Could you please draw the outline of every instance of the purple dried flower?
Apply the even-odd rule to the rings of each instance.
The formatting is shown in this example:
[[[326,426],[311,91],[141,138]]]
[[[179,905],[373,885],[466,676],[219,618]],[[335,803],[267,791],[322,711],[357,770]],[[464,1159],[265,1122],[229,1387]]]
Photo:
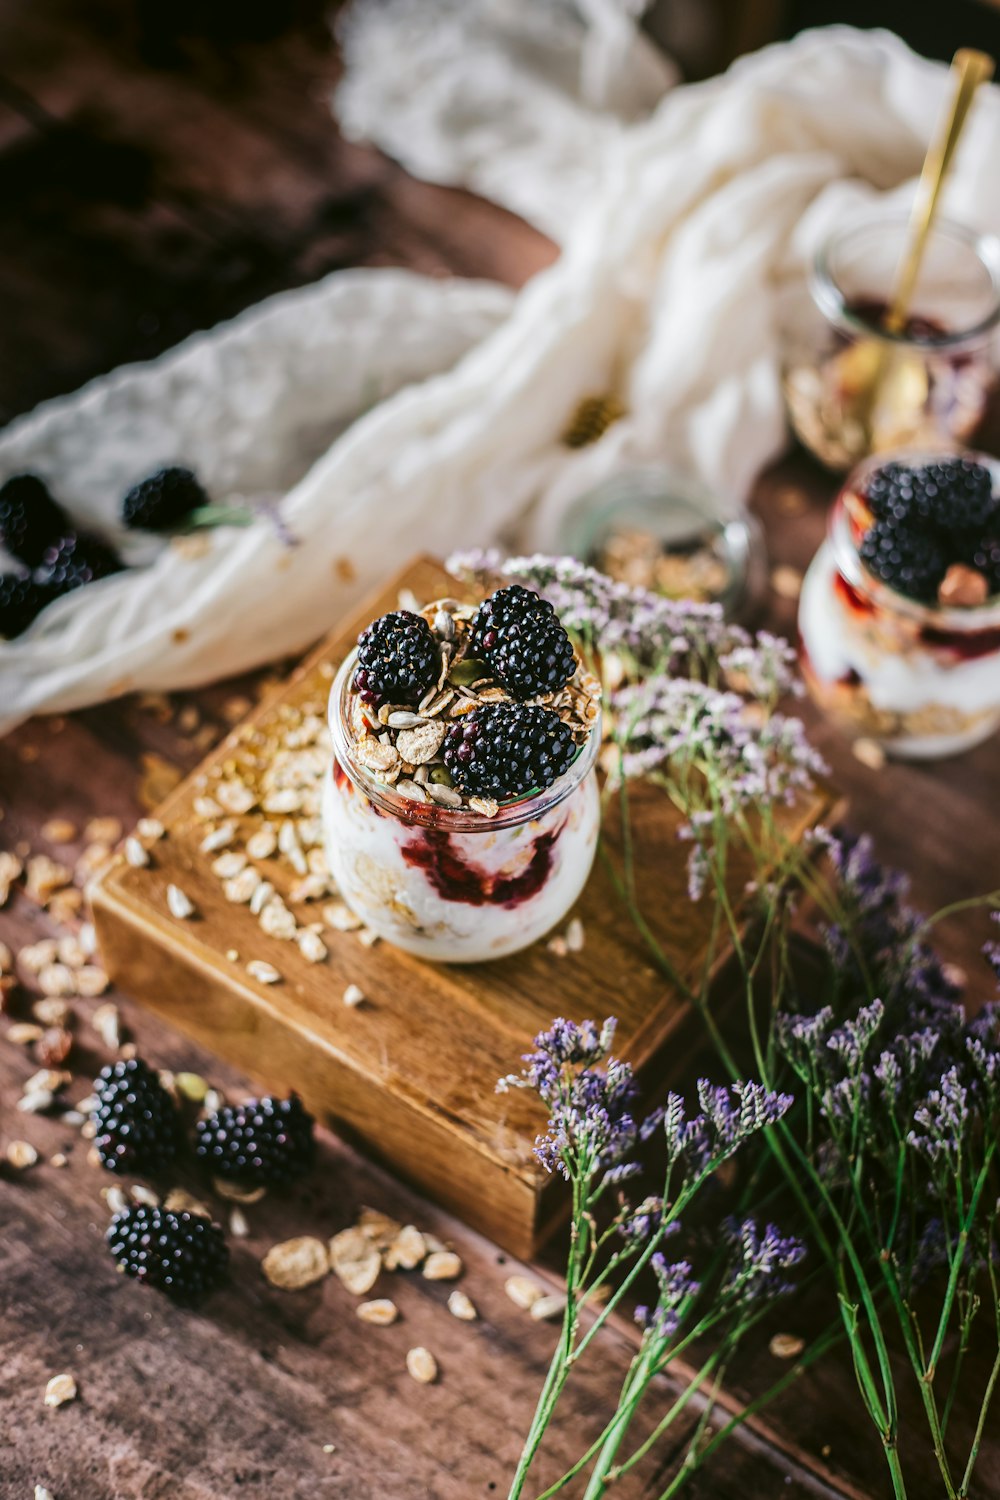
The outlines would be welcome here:
[[[754,1220],[747,1219],[741,1223],[731,1219],[726,1221],[724,1231],[732,1250],[731,1264],[722,1288],[722,1294],[741,1305],[770,1300],[794,1291],[794,1285],[785,1274],[803,1261],[806,1253],[805,1245],[798,1238],[782,1236],[774,1224],[767,1224],[762,1232]]]
[[[669,1263],[660,1252],[652,1256],[651,1263],[658,1285],[658,1297],[654,1307],[637,1307],[635,1315],[636,1321],[651,1339],[667,1341],[677,1332],[691,1303],[697,1296],[701,1288],[700,1283],[693,1278],[692,1267],[688,1260]]]

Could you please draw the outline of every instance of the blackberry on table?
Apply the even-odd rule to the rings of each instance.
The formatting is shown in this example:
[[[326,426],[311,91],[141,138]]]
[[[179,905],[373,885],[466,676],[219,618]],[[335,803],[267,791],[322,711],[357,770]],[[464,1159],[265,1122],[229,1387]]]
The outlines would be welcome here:
[[[497,591],[481,605],[472,623],[469,648],[473,655],[484,657],[503,687],[514,697],[522,700],[556,692],[572,677],[576,668],[576,660],[572,642],[550,603],[529,589],[515,583]]]
[[[127,528],[151,531],[165,531],[179,526],[193,511],[209,504],[209,498],[193,471],[182,466],[169,466],[140,481],[127,492],[122,503],[122,519]]]
[[[433,632],[422,616],[407,610],[396,610],[383,615],[370,624],[359,636],[354,686],[363,701],[373,706],[386,702],[415,703],[437,682],[440,669],[440,658]]]
[[[24,632],[49,600],[49,595],[33,579],[30,574],[5,573],[0,575],[0,638],[12,639]]]
[[[69,528],[69,521],[64,511],[52,498],[44,482],[34,474],[26,473],[11,477],[0,488],[0,542],[14,557],[32,567],[41,562],[46,546]]]
[[[96,1131],[94,1143],[106,1170],[122,1173],[161,1173],[172,1164],[180,1144],[179,1120],[175,1104],[154,1073],[142,1059],[135,1058],[106,1065],[95,1082],[94,1091],[98,1099],[92,1116]]]
[[[936,598],[938,587],[947,569],[948,561],[939,541],[933,536],[882,520],[874,523],[864,536],[859,549],[861,560],[872,574],[900,593],[920,602],[932,602]]]
[[[222,1230],[206,1216],[142,1205],[126,1207],[114,1215],[106,1234],[106,1241],[118,1266],[125,1274],[166,1293],[177,1304],[194,1306],[227,1279],[229,1254]]]
[[[312,1167],[315,1155],[313,1120],[294,1093],[287,1100],[265,1097],[236,1106],[225,1106],[197,1124],[196,1153],[216,1175],[237,1180],[251,1186],[278,1186],[301,1177]]]
[[[110,547],[92,534],[69,532],[55,540],[45,548],[36,577],[39,584],[54,596],[64,594],[121,570],[121,561]]]
[[[443,760],[456,786],[466,794],[505,801],[548,788],[569,769],[578,751],[571,729],[554,711],[541,706],[499,702],[479,706],[451,728],[444,741]]]

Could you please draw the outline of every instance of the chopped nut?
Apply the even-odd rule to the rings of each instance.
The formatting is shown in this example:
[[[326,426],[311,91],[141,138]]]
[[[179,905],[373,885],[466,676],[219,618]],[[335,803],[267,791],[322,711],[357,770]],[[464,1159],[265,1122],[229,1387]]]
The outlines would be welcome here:
[[[455,1279],[462,1274],[463,1265],[459,1256],[453,1252],[445,1250],[431,1253],[424,1264],[422,1274],[425,1279],[434,1281]]]
[[[246,848],[249,856],[254,859],[266,859],[272,856],[277,848],[277,835],[271,823],[266,823],[247,840]]]
[[[36,1000],[32,1006],[32,1014],[41,1023],[46,1026],[67,1026],[73,1023],[74,1013],[64,998],[53,997]]]
[[[110,846],[114,845],[121,839],[123,828],[119,818],[112,816],[102,816],[91,819],[87,824],[84,831],[84,840],[89,843],[100,843]]]
[[[34,1146],[24,1140],[15,1140],[8,1143],[5,1152],[6,1161],[15,1169],[19,1171],[24,1170],[36,1164],[38,1160],[38,1154]]]
[[[44,1405],[55,1408],[73,1400],[77,1394],[77,1385],[73,1376],[67,1372],[52,1377],[47,1384],[44,1397]]]
[[[330,1267],[326,1249],[321,1241],[311,1236],[301,1236],[274,1246],[263,1259],[262,1268],[265,1278],[274,1286],[283,1290],[298,1290],[317,1282],[327,1275]]]
[[[213,1181],[214,1191],[225,1200],[248,1206],[252,1205],[262,1200],[266,1195],[266,1187],[260,1186],[251,1188],[223,1178],[215,1177]],[[207,1096],[205,1108],[214,1110],[219,1105],[213,1101],[210,1105]]]
[[[116,1184],[101,1190],[101,1195],[105,1202],[110,1213],[115,1214],[122,1212],[129,1207],[129,1200],[123,1188]]]
[[[223,808],[212,797],[202,795],[195,798],[193,802],[193,810],[197,818],[201,821],[211,821],[222,816]]]
[[[56,1068],[67,1060],[73,1046],[73,1035],[66,1027],[52,1027],[47,1029],[37,1043],[36,1052],[39,1061],[49,1068]]]
[[[548,950],[556,956],[561,958],[567,956],[569,949],[566,941],[561,935],[556,935],[549,940],[546,946]]]
[[[281,898],[276,896],[269,901],[261,911],[259,920],[262,929],[267,935],[286,940],[294,939],[297,929],[297,924],[294,915],[285,905]]]
[[[72,873],[67,867],[53,860],[46,855],[38,855],[28,860],[25,887],[28,895],[44,906],[56,892],[71,883]]]
[[[79,995],[89,998],[97,998],[108,989],[110,981],[108,975],[99,965],[89,964],[80,968],[76,973],[76,987]]]
[[[168,1194],[164,1202],[164,1209],[176,1213],[186,1212],[190,1214],[211,1218],[211,1213],[208,1207],[184,1189],[174,1188]]]
[[[985,575],[977,570],[959,563],[954,563],[949,566],[938,589],[938,602],[944,606],[975,607],[985,603],[989,593],[989,586]]]
[[[342,902],[330,902],[323,909],[323,916],[325,923],[335,930],[345,932],[358,930],[362,925],[361,919]]]
[[[38,976],[38,984],[44,994],[50,997],[66,997],[76,993],[76,979],[72,970],[64,964],[52,963],[42,969]]]
[[[159,1207],[160,1199],[158,1194],[143,1184],[134,1184],[130,1190],[132,1199],[135,1203],[153,1208]]]
[[[281,982],[282,977],[279,971],[272,965],[262,960],[251,960],[246,964],[246,969],[249,976],[258,982],[269,985]]]
[[[37,1483],[34,1487],[34,1500],[54,1500],[52,1493],[43,1485]]]
[[[886,763],[886,753],[879,741],[866,737],[860,737],[852,743],[852,752],[857,760],[870,769],[876,771],[882,770]]]
[[[529,1278],[522,1275],[515,1275],[510,1277],[505,1281],[504,1290],[511,1301],[524,1310],[530,1310],[533,1306],[544,1294],[544,1289]]]
[[[388,1270],[402,1269],[411,1270],[419,1266],[428,1254],[428,1247],[424,1235],[412,1224],[403,1227],[386,1250],[385,1263]]]
[[[399,1222],[379,1210],[363,1207],[358,1218],[357,1227],[365,1233],[380,1250],[386,1250],[399,1233],[402,1227]]]
[[[438,1373],[438,1366],[432,1354],[425,1347],[419,1346],[408,1351],[406,1358],[406,1365],[408,1372],[415,1381],[422,1384],[430,1384],[437,1380]]]
[[[775,1357],[781,1359],[793,1359],[803,1352],[805,1345],[804,1339],[798,1336],[784,1333],[778,1333],[773,1336],[769,1344],[769,1351]]]
[[[68,1166],[68,1158],[64,1153],[58,1152],[49,1158],[49,1163],[53,1168],[60,1169]]]
[[[140,837],[151,842],[156,842],[164,837],[166,831],[162,822],[156,818],[146,817],[138,820],[136,831]]]
[[[83,945],[75,935],[69,934],[57,940],[57,947],[58,961],[73,969],[78,969],[86,964],[88,955]]]
[[[562,1315],[566,1306],[566,1298],[563,1294],[554,1293],[549,1295],[543,1295],[531,1304],[530,1314],[533,1319],[543,1321]]]
[[[91,1025],[100,1037],[106,1047],[112,1050],[117,1050],[121,1044],[120,1014],[117,1006],[110,1002],[98,1006],[91,1017]]]
[[[343,1003],[350,1008],[356,1008],[365,1002],[366,997],[362,989],[356,983],[351,983],[345,989],[343,995]]]
[[[233,876],[224,880],[223,891],[226,900],[234,904],[245,904],[252,901],[262,883],[260,875],[254,867],[248,865]]]
[[[250,912],[258,917],[275,893],[274,887],[268,880],[260,880],[250,898],[249,905]]]
[[[28,1046],[40,1040],[43,1034],[43,1028],[36,1023],[12,1023],[6,1034],[8,1041],[15,1045]]]
[[[219,878],[226,881],[231,881],[244,872],[247,866],[247,857],[242,851],[234,850],[226,850],[212,861],[211,868],[214,874]],[[251,889],[250,894],[259,882],[259,878],[254,870],[254,884]]]
[[[225,811],[239,816],[248,813],[256,804],[257,799],[253,793],[244,783],[232,780],[219,783],[215,790],[215,798]]]
[[[359,1227],[353,1227],[340,1232],[330,1240],[329,1249],[331,1267],[344,1286],[355,1295],[364,1295],[373,1287],[382,1268],[382,1256],[373,1241]]]
[[[572,919],[566,929],[565,936],[566,946],[569,952],[575,953],[583,950],[585,942],[584,925],[579,917]]]
[[[125,840],[124,849],[124,856],[127,863],[134,868],[140,868],[147,867],[150,863],[150,856],[147,850],[138,837],[130,836]]]
[[[298,934],[298,946],[304,958],[311,963],[321,963],[328,957],[328,950],[317,933],[309,929],[305,929]]]
[[[186,920],[192,918],[195,914],[195,907],[184,891],[174,884],[169,884],[167,888],[167,903],[170,913],[179,920]]]
[[[240,1207],[236,1206],[231,1209],[228,1218],[229,1232],[236,1238],[244,1238],[249,1236],[250,1229],[248,1220]]]
[[[54,1102],[54,1096],[51,1090],[44,1088],[38,1088],[25,1093],[18,1101],[16,1108],[22,1112],[35,1114],[42,1113],[51,1108]]]
[[[478,1311],[468,1296],[457,1287],[450,1293],[447,1304],[449,1312],[456,1318],[463,1321],[474,1321],[478,1319]]]
[[[58,957],[58,942],[53,939],[43,939],[34,944],[26,946],[19,950],[17,957],[19,967],[28,973],[36,976],[44,969],[56,961]]]
[[[55,818],[46,822],[41,829],[41,836],[46,842],[56,845],[64,845],[72,843],[77,838],[78,830],[74,824],[64,818]]]
[[[364,1322],[380,1326],[389,1326],[397,1320],[399,1313],[396,1304],[389,1299],[383,1298],[361,1303],[356,1309],[357,1316]]]
[[[225,848],[233,842],[236,836],[236,826],[232,821],[227,821],[207,834],[202,840],[199,847],[202,853],[212,853]]]

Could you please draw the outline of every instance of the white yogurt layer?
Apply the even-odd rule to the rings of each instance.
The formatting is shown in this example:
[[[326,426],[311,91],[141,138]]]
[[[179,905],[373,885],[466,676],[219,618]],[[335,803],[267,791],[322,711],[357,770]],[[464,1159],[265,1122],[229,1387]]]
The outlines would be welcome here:
[[[892,652],[866,629],[866,618],[854,616],[834,586],[837,571],[831,544],[827,540],[817,553],[803,581],[799,609],[799,631],[813,671],[820,680],[833,683],[853,672],[860,678],[875,709],[898,714],[912,713],[931,703],[973,716],[1000,707],[1000,650],[972,659],[954,658],[948,662],[916,641],[904,651]]]
[[[341,894],[363,922],[388,941],[419,956],[445,962],[475,962],[500,957],[526,947],[549,931],[564,917],[582,892],[594,859],[600,823],[599,793],[593,771],[562,801],[535,820],[496,829],[484,818],[482,831],[448,833],[446,814],[439,829],[401,820],[376,808],[344,775],[335,780],[331,768],[324,789],[323,819],[328,862]]]

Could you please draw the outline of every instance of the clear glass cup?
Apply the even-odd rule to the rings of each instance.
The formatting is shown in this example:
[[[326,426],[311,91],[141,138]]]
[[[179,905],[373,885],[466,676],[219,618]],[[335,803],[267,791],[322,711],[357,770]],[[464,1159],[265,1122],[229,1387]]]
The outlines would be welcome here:
[[[905,328],[893,335],[883,325],[909,226],[906,215],[884,214],[844,225],[823,244],[815,259],[807,286],[789,295],[783,309],[783,388],[791,425],[802,444],[831,469],[846,470],[870,454],[903,447],[958,448],[971,441],[997,378],[996,329],[1000,314],[1000,240],[947,221],[938,221],[930,236]],[[873,357],[878,366],[877,399],[871,404]]]
[[[862,564],[858,548],[864,532],[851,502],[861,494],[868,473],[890,460],[884,455],[857,466],[843,486],[832,508],[827,536],[805,575],[799,603],[800,665],[813,698],[854,735],[875,739],[896,757],[929,759],[955,754],[987,739],[1000,725],[1000,601],[995,598],[978,607],[929,605],[907,598],[873,576]],[[1000,462],[981,454],[970,454],[994,473],[994,493],[1000,496]],[[942,454],[905,452],[893,456],[916,466]]]
[[[323,821],[328,864],[342,896],[359,918],[387,941],[418,956],[441,962],[476,962],[502,957],[529,946],[563,919],[582,892],[594,860],[601,821],[595,766],[601,739],[600,714],[569,770],[547,790],[501,807],[495,818],[414,800],[377,781],[357,760],[348,726],[349,695],[357,652],[346,659],[331,688],[328,712],[334,755],[324,786]]]

